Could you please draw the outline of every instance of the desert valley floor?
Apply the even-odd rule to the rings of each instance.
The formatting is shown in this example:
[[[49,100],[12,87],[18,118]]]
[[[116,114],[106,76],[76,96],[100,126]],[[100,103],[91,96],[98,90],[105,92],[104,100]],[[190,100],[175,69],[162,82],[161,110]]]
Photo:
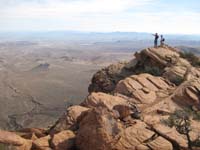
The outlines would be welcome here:
[[[4,42],[0,43],[0,111],[0,127],[4,129],[18,129],[22,127],[41,126],[45,127],[46,126],[54,123],[58,116],[62,114],[66,106],[79,103],[88,95],[87,89],[93,74],[99,69],[112,63],[122,60],[128,60],[133,56],[131,52],[121,52],[117,50],[109,50],[103,47],[93,46],[89,44],[72,43],[62,42],[61,41],[57,42],[36,42],[19,41],[15,42]]]

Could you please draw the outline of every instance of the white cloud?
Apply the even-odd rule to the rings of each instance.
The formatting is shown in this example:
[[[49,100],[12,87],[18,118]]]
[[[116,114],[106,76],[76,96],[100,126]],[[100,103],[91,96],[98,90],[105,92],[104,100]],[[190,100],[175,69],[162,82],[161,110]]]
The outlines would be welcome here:
[[[62,29],[71,30],[94,31],[128,31],[149,32],[172,33],[199,33],[200,35],[200,30],[198,30],[200,23],[200,13],[196,12],[187,11],[181,12],[172,12],[161,10],[154,10],[153,12],[148,10],[149,5],[159,0],[31,0],[24,2],[17,0],[6,0],[10,3],[5,7],[1,7],[4,5],[0,5],[0,30],[22,30],[64,30]],[[139,12],[138,8],[143,8]]]
[[[117,13],[122,12],[128,9],[147,4],[153,0],[76,0],[72,1],[60,0],[47,0],[46,2],[44,1],[40,2],[32,1],[16,4],[9,7],[5,7],[6,9],[1,10],[2,14],[12,17],[39,17],[37,16],[43,17],[47,17],[49,16],[54,17],[65,16],[81,14],[86,13]]]

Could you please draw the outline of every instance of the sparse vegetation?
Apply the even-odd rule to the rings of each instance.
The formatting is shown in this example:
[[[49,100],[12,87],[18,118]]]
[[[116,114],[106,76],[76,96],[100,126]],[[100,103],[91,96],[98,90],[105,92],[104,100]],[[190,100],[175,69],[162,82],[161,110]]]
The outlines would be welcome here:
[[[13,148],[14,147],[10,146],[0,143],[0,150],[13,150]]]
[[[161,76],[162,74],[161,70],[160,69],[160,68],[154,66],[150,67],[149,66],[145,66],[145,72],[155,76]]]
[[[163,123],[170,127],[175,127],[178,132],[183,135],[185,135],[188,141],[188,148],[189,150],[193,150],[192,146],[199,147],[200,145],[200,138],[195,139],[197,140],[192,141],[189,133],[192,131],[191,126],[191,118],[193,119],[197,118],[196,119],[200,120],[200,115],[196,112],[189,108],[182,110],[177,110],[172,114],[171,114],[167,120],[162,120]]]
[[[192,141],[192,146],[199,147],[200,147],[200,135],[196,140]]]
[[[195,111],[191,108],[185,108],[184,111],[190,115],[188,116],[191,116],[193,120],[197,120],[200,121],[200,111]]]
[[[173,80],[172,81],[175,85],[179,86],[184,80],[182,77],[178,77],[178,76]]]
[[[191,52],[180,52],[180,56],[185,59],[186,59],[195,67],[200,67],[200,58],[193,53]]]

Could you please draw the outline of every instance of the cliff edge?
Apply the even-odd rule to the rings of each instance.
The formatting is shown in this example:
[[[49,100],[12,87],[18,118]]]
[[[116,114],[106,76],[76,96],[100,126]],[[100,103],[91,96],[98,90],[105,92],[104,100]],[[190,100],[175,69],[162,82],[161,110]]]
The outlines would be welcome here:
[[[66,108],[66,112],[59,118],[57,122],[48,129],[31,128],[13,132],[4,131],[0,131],[0,143],[11,145],[11,149],[24,150],[108,150],[176,150],[199,149],[200,144],[200,68],[194,65],[184,57],[181,51],[175,48],[166,46],[155,48],[148,48],[135,53],[133,60],[126,62],[111,65],[97,72],[93,77],[88,89],[90,93],[81,104]]]

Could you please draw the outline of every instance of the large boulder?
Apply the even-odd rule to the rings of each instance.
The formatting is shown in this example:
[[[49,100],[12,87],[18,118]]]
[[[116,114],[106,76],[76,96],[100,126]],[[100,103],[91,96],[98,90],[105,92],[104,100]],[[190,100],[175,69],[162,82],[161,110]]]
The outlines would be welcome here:
[[[76,145],[78,149],[85,150],[111,150],[111,146],[110,144],[113,140],[114,137],[122,130],[122,126],[121,125],[114,116],[114,114],[106,108],[102,107],[98,107],[100,108],[95,108],[85,113],[80,120],[78,133],[77,134],[76,141]]]
[[[188,147],[188,142],[186,138],[187,137],[185,137],[179,133],[177,132],[175,128],[171,128],[165,125],[161,124],[155,124],[153,125],[152,126],[152,127],[156,133],[160,135],[177,146],[180,149],[187,149]]]
[[[174,93],[172,97],[172,98],[175,102],[184,106],[194,106],[198,109],[200,109],[200,78],[194,78],[194,79],[187,81],[186,81],[178,87],[176,91]]]
[[[89,109],[87,108],[82,106],[76,105],[74,106],[68,107],[66,111],[55,124],[51,129],[51,131],[49,132],[55,131],[53,132],[58,132],[64,130],[73,129],[71,130],[76,130],[77,124],[76,125],[77,119],[81,114],[81,113],[86,111]]]
[[[188,60],[181,58],[179,50],[176,49],[168,46],[163,46],[165,47],[153,48],[148,48],[142,51],[137,55],[139,55],[138,60],[140,63],[140,71],[142,67],[145,68],[141,71],[143,72],[148,71],[152,73],[152,69],[155,68],[156,68],[159,70],[159,74],[158,75],[162,76],[172,82],[178,85],[183,82],[183,81],[188,80],[188,76],[190,76],[189,79],[195,78],[200,76],[200,72],[197,68],[193,67],[192,66]],[[144,69],[146,68],[150,68],[151,71]],[[139,68],[135,69],[138,70],[138,69]]]
[[[192,141],[194,141],[198,139],[199,139],[200,124],[200,121],[198,120],[191,120],[190,124],[191,122],[191,129],[192,129],[189,134],[190,134],[190,137]]]
[[[120,97],[116,96],[114,96],[100,92],[96,93],[94,92],[90,94],[85,100],[82,104],[83,106],[87,107],[92,108],[100,106],[105,107],[111,110],[112,110],[114,106],[119,105],[128,105],[128,102],[124,99]]]
[[[23,145],[19,146],[14,146],[13,149],[16,150],[32,150],[32,141],[31,140],[27,140]]]
[[[0,143],[8,144],[18,146],[24,145],[23,144],[27,141],[14,133],[6,131],[0,130]]]
[[[157,134],[171,142],[174,145],[175,149],[184,149],[184,150],[188,149],[188,143],[187,139],[185,135],[181,134],[177,131],[175,127],[170,127],[166,124],[168,123],[163,123],[165,122],[163,121],[168,119],[170,114],[160,114],[154,115],[150,114],[148,115],[149,114],[145,115],[143,120],[149,127],[149,128]],[[197,132],[194,136],[194,132],[192,137],[193,137],[197,136]],[[199,129],[198,127],[197,129]]]
[[[115,87],[117,82],[126,77],[134,73],[135,72],[129,69],[133,66],[131,65],[136,65],[136,63],[116,63],[118,64],[113,64],[107,67],[106,67],[94,74],[91,84],[89,86],[88,90],[90,93],[93,92],[102,92],[109,93],[113,91]]]
[[[70,150],[74,149],[75,145],[75,135],[72,131],[68,130],[63,130],[65,131],[61,131],[60,133],[54,135],[51,141],[52,145],[51,143],[53,149],[56,150]]]
[[[0,130],[0,143],[2,143],[8,145],[12,145],[13,147],[13,149],[18,150],[31,150],[32,145],[32,141],[31,140],[27,140],[21,137],[16,134],[11,132],[5,131]]]
[[[125,129],[119,134],[116,136],[112,143],[112,149],[115,150],[138,150],[142,149],[149,150],[160,150],[158,149],[172,150],[173,148],[171,143],[162,137],[158,135],[153,131],[149,130],[147,125],[144,123],[140,121],[137,121],[136,123]]]
[[[157,48],[148,48],[142,51],[141,54],[142,55],[143,55],[150,58],[151,60],[155,62],[159,65],[162,66],[160,65],[166,66],[170,64],[171,63],[175,62],[180,55],[179,54],[179,53],[174,50],[173,50],[169,47],[161,47]],[[143,59],[141,56],[140,59]]]
[[[124,121],[123,122],[119,121],[113,112],[109,110],[104,107],[98,107],[84,113],[80,120],[79,128],[76,139],[76,145],[78,149],[85,150],[138,150],[143,149],[150,150],[156,150],[161,149],[172,150],[173,148],[172,143],[167,140],[161,136],[160,136],[152,130],[148,129],[148,125],[141,121],[132,119],[132,122],[128,122]]]
[[[115,89],[115,92],[128,96],[134,99],[134,102],[137,104],[148,104],[152,103],[157,99],[163,97],[161,98],[168,96],[170,91],[175,88],[174,87],[173,84],[170,83],[163,78],[161,77],[155,77],[149,74],[142,74],[138,75],[133,75],[122,80],[118,83]]]
[[[34,141],[33,142],[33,149],[36,150],[51,150],[50,146],[49,142],[50,144],[51,137],[52,136],[48,135],[47,136],[40,138]]]
[[[140,56],[139,58],[142,65],[140,66],[146,68],[151,68],[151,69],[156,67],[159,71],[159,75],[178,85],[184,81],[188,79],[186,77],[189,72],[191,74],[190,78],[192,78],[196,77],[200,75],[200,72],[195,68],[193,68],[191,64],[185,59],[181,58],[178,50],[168,46],[164,46],[166,47],[152,48],[148,48],[144,50],[139,54]],[[143,72],[147,71],[144,68]]]
[[[90,94],[82,104],[83,106],[91,108],[100,107],[98,106],[104,107],[110,110],[113,110],[119,114],[119,118],[122,119],[123,119],[129,116],[137,111],[137,108],[131,105],[131,103],[127,102],[129,101],[121,97],[117,96],[113,96],[108,94],[102,93],[101,92],[95,93],[94,92]]]

